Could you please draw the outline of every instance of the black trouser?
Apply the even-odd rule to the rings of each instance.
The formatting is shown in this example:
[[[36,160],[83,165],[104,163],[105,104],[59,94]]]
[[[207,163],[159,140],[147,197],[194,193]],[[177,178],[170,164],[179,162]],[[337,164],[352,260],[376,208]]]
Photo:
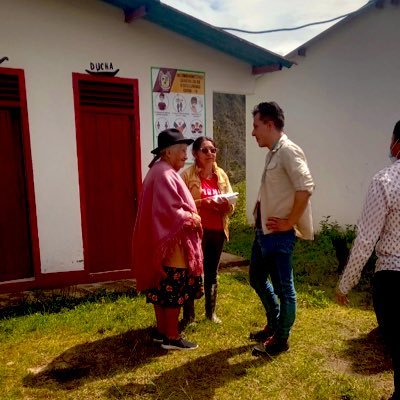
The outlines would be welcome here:
[[[219,262],[225,239],[225,235],[224,231],[210,230],[204,229],[203,234],[202,245],[204,256],[204,282],[205,304],[206,317],[212,319],[215,314],[217,291],[217,278]],[[183,317],[181,327],[181,331],[189,323],[195,319],[194,301],[187,301],[183,307]]]
[[[205,290],[213,285],[217,284],[217,279],[218,269],[220,258],[222,252],[225,239],[225,235],[224,231],[210,230],[204,229],[202,243],[202,247],[204,255],[204,284]]]
[[[394,271],[384,270],[376,273],[374,277],[374,289],[373,293],[374,307],[380,330],[392,357],[394,373],[394,382],[395,392],[394,399],[400,399],[400,323],[399,319],[400,301],[400,271]]]

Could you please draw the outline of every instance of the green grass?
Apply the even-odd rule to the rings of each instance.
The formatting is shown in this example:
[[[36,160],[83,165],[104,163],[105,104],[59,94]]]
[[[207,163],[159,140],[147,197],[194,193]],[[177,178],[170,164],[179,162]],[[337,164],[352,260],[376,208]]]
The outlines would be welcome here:
[[[233,216],[230,219],[230,224],[229,228],[230,232],[230,241],[225,243],[224,251],[250,259],[251,248],[254,235],[252,226],[247,225],[246,216],[246,183],[244,181],[237,184],[233,185],[233,190],[240,193]]]
[[[314,241],[309,241],[297,240],[293,256],[293,264],[295,276],[297,282],[318,285],[322,283],[327,286],[334,286],[338,278],[338,261],[335,246],[336,240],[344,240],[346,248],[350,248],[355,237],[355,227],[351,225],[347,225],[342,227],[328,216],[320,223],[320,228],[316,234]],[[244,181],[233,185],[233,190],[240,193],[234,213],[230,221],[230,241],[225,243],[224,251],[241,256],[250,261],[252,244],[254,239],[254,228],[247,224],[246,215],[246,183]],[[373,273],[375,262],[375,255],[373,255],[368,262],[366,267],[363,272],[358,289],[370,292],[371,288],[371,280]],[[366,301],[370,301],[367,297]]]
[[[215,325],[204,319],[204,298],[196,302],[197,324],[186,331],[187,337],[199,343],[199,349],[191,352],[167,352],[151,343],[149,333],[154,321],[152,307],[145,304],[145,299],[131,292],[123,296],[101,292],[79,300],[72,296],[35,297],[36,301],[27,301],[19,307],[3,311],[0,323],[0,399],[9,400],[19,399],[80,400],[98,399],[189,400],[231,399],[274,400],[378,400],[387,399],[392,390],[392,372],[380,342],[372,332],[377,325],[371,305],[368,277],[350,297],[351,307],[340,307],[333,302],[333,292],[337,279],[337,262],[332,239],[341,235],[348,239],[353,230],[342,231],[337,225],[325,221],[325,225],[314,242],[298,241],[293,255],[296,286],[298,293],[298,314],[290,341],[291,351],[270,359],[254,358],[251,354],[252,343],[248,340],[249,332],[260,329],[265,324],[265,315],[258,298],[249,285],[247,272],[221,273],[218,303],[218,314],[223,321],[223,325]],[[225,249],[249,258],[254,232],[246,224],[244,212],[244,184],[235,187],[241,194],[231,225],[231,240]]]
[[[218,310],[224,324],[217,326],[204,319],[204,299],[199,300],[196,305],[198,323],[187,331],[187,337],[200,343],[199,349],[191,352],[167,352],[151,344],[149,334],[154,319],[152,309],[141,296],[136,297],[100,298],[96,301],[87,301],[62,310],[11,317],[0,321],[0,365],[1,399],[193,399],[285,399],[374,400],[390,394],[392,379],[390,368],[383,360],[381,345],[369,333],[376,325],[373,312],[364,302],[362,294],[351,297],[353,307],[342,308],[332,302],[332,288],[302,283],[298,285],[299,310],[291,339],[291,351],[271,359],[255,358],[251,355],[251,342],[247,339],[249,331],[256,330],[264,324],[265,317],[260,303],[248,283],[247,273],[221,273]]]

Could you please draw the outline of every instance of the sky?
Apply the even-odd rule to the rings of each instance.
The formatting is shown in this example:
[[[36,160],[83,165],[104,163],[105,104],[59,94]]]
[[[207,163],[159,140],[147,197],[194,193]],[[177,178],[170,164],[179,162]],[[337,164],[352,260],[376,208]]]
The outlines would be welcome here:
[[[164,3],[217,27],[230,27],[248,30],[261,30],[281,28],[289,28],[313,22],[330,19],[356,10],[367,3],[367,0],[160,0]],[[288,32],[261,34],[241,34],[230,32],[280,55],[285,55],[335,23],[330,23]]]

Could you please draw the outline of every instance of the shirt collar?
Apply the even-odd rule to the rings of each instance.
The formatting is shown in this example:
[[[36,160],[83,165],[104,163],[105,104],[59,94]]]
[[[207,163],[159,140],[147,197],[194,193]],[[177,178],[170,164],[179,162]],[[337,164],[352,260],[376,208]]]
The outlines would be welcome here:
[[[287,135],[286,134],[282,134],[282,135],[279,139],[279,140],[275,142],[270,151],[273,153],[277,152],[282,146],[287,139]]]
[[[217,165],[216,162],[214,162],[212,168],[213,175],[214,174],[216,174]],[[199,175],[199,174],[202,169],[196,165],[196,164],[194,161],[195,170],[198,175]]]

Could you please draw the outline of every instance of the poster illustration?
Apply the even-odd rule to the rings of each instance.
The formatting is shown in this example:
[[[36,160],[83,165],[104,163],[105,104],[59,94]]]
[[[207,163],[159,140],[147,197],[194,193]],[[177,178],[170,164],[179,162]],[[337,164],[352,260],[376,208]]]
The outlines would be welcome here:
[[[151,67],[151,73],[152,81],[153,133],[154,147],[156,147],[158,134],[164,129],[175,128],[181,131],[183,135],[187,138],[195,139],[206,134],[205,127],[205,75],[203,72],[191,71],[167,68],[161,68]],[[190,151],[187,156],[191,159]]]

